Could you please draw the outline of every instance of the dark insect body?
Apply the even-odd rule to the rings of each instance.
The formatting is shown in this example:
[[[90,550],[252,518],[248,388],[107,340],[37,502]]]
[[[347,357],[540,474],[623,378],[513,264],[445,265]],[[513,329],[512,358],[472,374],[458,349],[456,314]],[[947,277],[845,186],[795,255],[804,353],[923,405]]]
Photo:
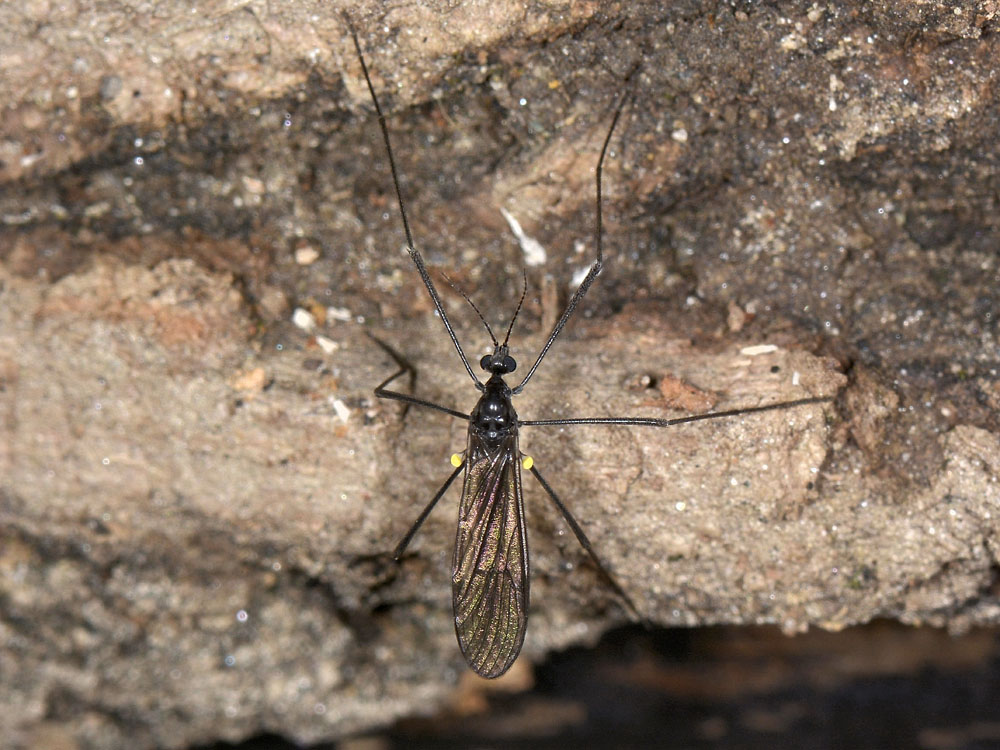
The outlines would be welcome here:
[[[396,362],[400,369],[375,388],[376,396],[443,412],[469,422],[466,452],[452,456],[453,471],[393,551],[398,562],[415,533],[461,472],[464,476],[452,570],[452,586],[456,633],[462,653],[471,668],[486,679],[500,676],[510,668],[521,650],[526,629],[529,598],[529,569],[521,475],[522,466],[539,482],[597,568],[634,616],[639,616],[633,602],[600,561],[582,528],[528,457],[519,452],[518,431],[523,426],[606,424],[661,427],[829,401],[828,397],[814,397],[767,405],[667,419],[636,417],[601,417],[519,420],[511,399],[522,391],[602,269],[602,167],[614,131],[629,94],[628,85],[617,105],[596,165],[596,259],[560,317],[531,368],[516,387],[511,388],[504,380],[517,366],[507,344],[525,292],[507,330],[505,340],[500,344],[477,307],[466,297],[483,322],[493,343],[493,354],[483,356],[479,366],[490,375],[485,383],[479,380],[462,349],[421,256],[413,242],[385,120],[353,25],[346,19],[377,115],[392,175],[409,254],[467,372],[482,394],[471,415],[385,387],[413,369],[390,346],[375,340]]]

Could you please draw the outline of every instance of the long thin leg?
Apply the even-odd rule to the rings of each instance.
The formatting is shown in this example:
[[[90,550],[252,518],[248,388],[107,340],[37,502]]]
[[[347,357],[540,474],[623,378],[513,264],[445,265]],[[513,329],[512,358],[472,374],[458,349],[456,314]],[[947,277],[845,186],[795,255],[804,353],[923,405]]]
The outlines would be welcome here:
[[[601,424],[626,425],[664,427],[699,421],[788,408],[809,404],[824,403],[832,401],[832,397],[811,397],[802,399],[765,405],[665,419],[637,417],[577,418],[537,420],[518,420],[519,426],[570,425]]]
[[[555,492],[539,472],[535,466],[531,466],[530,471],[539,482],[574,533],[579,543],[589,555],[601,574],[626,605],[628,610],[638,619],[643,620],[631,599],[610,573],[595,553],[591,544],[585,533],[570,512],[560,500]]]
[[[416,372],[412,365],[390,346],[373,335],[369,334],[370,338],[394,360],[400,369],[374,388],[375,395],[379,398],[398,400],[407,404],[420,406],[437,410],[458,418],[468,420],[470,415],[411,395],[385,389],[387,385],[408,371],[411,375],[410,383],[412,390],[416,381]]]
[[[559,320],[554,327],[533,365],[523,379],[511,392],[515,395],[521,392],[564,327],[577,306],[584,297],[603,267],[602,183],[602,169],[609,144],[623,109],[632,91],[627,88],[616,107],[612,122],[602,146],[596,170],[596,212],[595,239],[597,258],[571,299]],[[635,68],[624,81],[627,83]]]
[[[393,554],[394,559],[399,562],[405,550],[414,536],[440,499],[445,493],[466,465],[466,461],[464,459],[452,473],[424,509],[396,547]]]
[[[416,392],[417,378],[417,370],[411,363],[391,346],[370,332],[365,331],[369,338],[394,360],[401,371],[388,378],[376,387],[376,396],[381,398],[380,391],[384,392],[384,386],[401,376],[404,370],[409,373],[409,386],[408,390],[410,394]],[[401,421],[405,420],[411,404],[406,402],[400,416]]]
[[[484,387],[475,374],[460,344],[441,302],[437,291],[427,271],[423,258],[414,245],[404,203],[396,165],[394,159],[386,120],[381,108],[363,56],[357,34],[349,17],[345,11],[344,18],[352,37],[369,91],[376,110],[389,163],[407,243],[408,252],[426,288],[447,332],[469,375],[475,383],[478,390],[482,391]]]
[[[376,387],[374,391],[375,395],[379,398],[397,400],[411,405],[415,405],[436,410],[464,420],[469,420],[469,415],[442,405],[438,404],[409,395],[385,389],[384,386],[388,384],[403,374],[407,372],[407,368],[403,367]]]

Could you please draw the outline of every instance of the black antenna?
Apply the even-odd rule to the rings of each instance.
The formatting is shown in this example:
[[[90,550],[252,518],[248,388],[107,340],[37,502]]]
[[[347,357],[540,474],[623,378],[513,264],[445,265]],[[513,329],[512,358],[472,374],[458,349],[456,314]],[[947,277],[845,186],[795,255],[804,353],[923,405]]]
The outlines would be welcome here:
[[[503,344],[503,346],[507,346],[512,329],[521,308],[526,295],[527,287],[526,270],[522,268],[523,284],[522,293],[507,330]]]
[[[494,347],[498,346],[498,342],[488,322],[480,310],[468,295],[446,274],[442,273],[442,275],[452,288],[455,291],[461,295],[470,306],[474,309],[487,331],[490,337]]]

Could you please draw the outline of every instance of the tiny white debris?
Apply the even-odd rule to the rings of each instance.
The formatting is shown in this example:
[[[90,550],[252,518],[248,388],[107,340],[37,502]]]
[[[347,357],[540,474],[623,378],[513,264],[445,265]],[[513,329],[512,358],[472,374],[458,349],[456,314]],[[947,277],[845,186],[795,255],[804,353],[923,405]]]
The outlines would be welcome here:
[[[525,233],[516,218],[501,206],[500,211],[508,223],[512,232],[518,240],[524,256],[526,266],[538,266],[544,264],[547,259],[547,254],[543,246],[536,240]]]
[[[316,326],[317,322],[314,316],[308,311],[298,306],[294,311],[292,317],[292,321],[296,326],[305,331],[312,331]]]
[[[570,282],[570,288],[578,288],[591,269],[591,266],[586,266],[574,272]]]
[[[745,347],[740,350],[740,354],[747,356],[755,356],[774,352],[778,350],[778,347],[774,345],[757,345],[753,346]]]
[[[342,400],[338,398],[332,398],[332,405],[338,417],[342,422],[347,423],[350,415],[350,410]]]
[[[796,386],[800,385],[800,373],[794,370],[792,378],[792,385]]]
[[[242,180],[244,188],[250,193],[256,195],[263,195],[266,191],[266,187],[263,181],[257,178],[243,175]]]
[[[327,316],[328,318],[342,322],[349,322],[352,318],[351,312],[347,308],[327,307]]]
[[[317,250],[311,246],[304,246],[295,250],[294,256],[297,264],[305,266],[310,265],[316,261],[320,256]]]
[[[315,338],[318,345],[326,354],[330,354],[339,349],[339,343],[321,335],[317,335]]]
[[[688,131],[684,128],[678,128],[673,130],[671,134],[671,138],[676,141],[682,143],[686,143],[688,140]]]

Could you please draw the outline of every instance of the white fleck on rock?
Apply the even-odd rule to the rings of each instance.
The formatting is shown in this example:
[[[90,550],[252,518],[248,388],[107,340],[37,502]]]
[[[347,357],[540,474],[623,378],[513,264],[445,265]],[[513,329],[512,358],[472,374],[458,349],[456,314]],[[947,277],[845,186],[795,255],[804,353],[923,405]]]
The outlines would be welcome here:
[[[293,324],[305,331],[312,331],[317,325],[316,319],[312,313],[298,306],[293,312],[292,317]]]
[[[501,206],[500,211],[508,223],[512,232],[518,240],[524,256],[526,266],[538,266],[544,264],[547,259],[547,254],[543,246],[536,240],[525,233],[516,218]]]
[[[352,318],[351,312],[346,308],[331,307],[327,307],[327,316],[328,318],[342,322],[349,322]]]
[[[340,420],[345,423],[349,422],[350,410],[342,400],[338,398],[332,398],[332,404],[333,408]]]
[[[320,256],[317,250],[311,246],[304,246],[295,250],[294,257],[297,264],[305,266],[310,265],[316,261]]]
[[[774,345],[757,345],[753,346],[745,347],[740,350],[740,354],[747,356],[755,356],[774,352],[778,350],[778,347]]]
[[[315,338],[317,344],[326,354],[330,354],[336,351],[340,347],[339,343],[321,335],[317,335]]]

